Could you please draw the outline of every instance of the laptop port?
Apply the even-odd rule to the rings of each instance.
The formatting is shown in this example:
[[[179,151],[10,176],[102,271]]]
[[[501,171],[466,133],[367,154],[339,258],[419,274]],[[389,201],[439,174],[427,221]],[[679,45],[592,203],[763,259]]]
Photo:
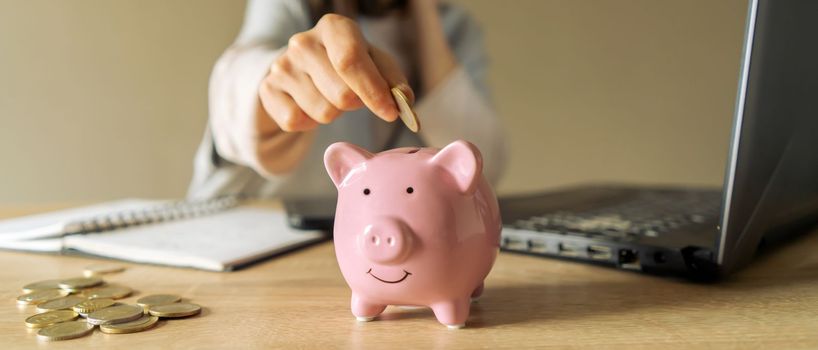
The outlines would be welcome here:
[[[620,267],[626,269],[641,270],[641,264],[639,258],[638,252],[634,250],[628,249],[620,249],[618,256],[618,262]]]
[[[524,251],[528,250],[528,245],[526,241],[521,239],[514,238],[510,238],[506,237],[503,241],[505,249],[512,250]]]
[[[545,241],[543,240],[530,239],[529,241],[528,239],[528,247],[530,252],[537,253],[546,253],[547,251],[547,246]]]
[[[587,247],[589,257],[594,260],[610,260],[612,257],[612,251],[610,247],[599,245],[591,245]]]
[[[583,250],[580,246],[574,244],[566,243],[560,243],[558,249],[559,247],[559,254],[565,256],[569,256],[573,257],[580,256]]]

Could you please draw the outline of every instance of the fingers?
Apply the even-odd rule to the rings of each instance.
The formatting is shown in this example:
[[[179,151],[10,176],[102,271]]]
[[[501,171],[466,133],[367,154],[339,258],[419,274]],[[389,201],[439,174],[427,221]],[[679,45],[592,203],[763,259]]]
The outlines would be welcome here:
[[[369,46],[352,20],[341,16],[324,16],[319,24],[329,26],[331,30],[320,31],[321,39],[326,49],[328,58],[332,66],[341,78],[366,106],[382,119],[392,122],[398,118],[398,111],[390,92],[390,87],[369,54]]]
[[[282,58],[277,60],[271,67],[270,78],[276,82],[277,88],[288,94],[303,111],[312,119],[322,124],[328,124],[341,114],[341,111],[331,104],[316,87],[313,82],[307,74],[294,68],[288,59]]]
[[[337,73],[330,62],[325,48],[312,34],[300,33],[290,37],[287,54],[291,56],[293,64],[309,76],[317,90],[337,109],[347,111],[356,110],[365,106],[356,94]]]
[[[287,89],[294,100],[310,118],[321,124],[328,124],[335,120],[342,112],[324,98],[308,76],[302,73],[291,82],[286,83],[285,87],[290,84],[294,85],[292,89]]]
[[[415,96],[398,64],[391,56],[367,43],[354,21],[342,16],[329,14],[323,17],[314,29],[293,35],[284,54],[277,59],[259,89],[259,95],[264,109],[284,131],[302,131],[316,127],[318,123],[324,124],[332,122],[344,111],[354,110],[366,106],[380,118],[390,122],[398,119],[398,110],[390,90],[397,85],[412,104]]]
[[[304,131],[312,129],[317,126],[317,122],[307,116],[291,97],[284,92],[273,87],[269,79],[265,79],[262,83],[259,90],[259,96],[263,107],[268,114],[278,125],[283,130],[289,132]]]
[[[369,52],[380,73],[385,79],[390,87],[399,87],[404,94],[409,100],[410,105],[414,104],[415,100],[415,96],[413,91],[409,85],[406,77],[398,64],[390,55],[374,46],[371,46]]]

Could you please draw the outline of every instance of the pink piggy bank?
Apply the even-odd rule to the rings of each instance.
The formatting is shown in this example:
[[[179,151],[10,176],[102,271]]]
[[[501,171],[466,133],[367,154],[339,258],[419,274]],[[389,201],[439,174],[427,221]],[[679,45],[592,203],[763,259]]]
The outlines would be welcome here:
[[[333,144],[326,150],[324,160],[327,171],[339,191],[334,230],[334,241],[337,259],[343,275],[352,291],[351,311],[359,321],[370,321],[383,312],[387,305],[427,306],[431,308],[439,322],[451,328],[463,328],[469,315],[471,298],[479,297],[483,289],[483,282],[492,267],[499,249],[501,222],[497,199],[491,187],[482,174],[482,157],[476,146],[464,141],[455,141],[441,150],[430,148],[400,148],[373,154],[352,144],[341,142]]]

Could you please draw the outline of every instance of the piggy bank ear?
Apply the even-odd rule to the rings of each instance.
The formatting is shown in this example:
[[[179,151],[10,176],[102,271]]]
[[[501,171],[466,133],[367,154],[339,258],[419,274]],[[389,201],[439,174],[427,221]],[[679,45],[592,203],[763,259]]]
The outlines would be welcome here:
[[[338,142],[329,146],[325,152],[324,159],[325,166],[328,173],[336,187],[340,187],[349,172],[367,160],[374,156],[364,149],[352,144],[344,142]]]
[[[432,163],[442,168],[451,175],[459,191],[464,194],[472,194],[476,188],[477,182],[482,172],[482,157],[478,149],[472,144],[462,140],[458,140],[448,145],[437,153],[431,160]]]

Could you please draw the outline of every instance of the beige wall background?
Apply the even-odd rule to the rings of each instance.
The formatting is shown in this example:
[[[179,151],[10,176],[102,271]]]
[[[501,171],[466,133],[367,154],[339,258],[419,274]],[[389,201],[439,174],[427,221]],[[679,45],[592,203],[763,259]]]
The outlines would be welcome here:
[[[733,106],[746,7],[743,0],[514,0],[458,0],[483,26],[492,66],[491,77],[495,101],[505,123],[512,153],[506,175],[498,189],[501,193],[520,192],[591,181],[716,185],[721,183]],[[102,200],[128,196],[151,197],[183,197],[191,172],[191,160],[207,119],[207,79],[213,62],[237,33],[243,16],[244,2],[220,0],[70,1],[24,0],[0,0],[0,203],[25,203]]]

